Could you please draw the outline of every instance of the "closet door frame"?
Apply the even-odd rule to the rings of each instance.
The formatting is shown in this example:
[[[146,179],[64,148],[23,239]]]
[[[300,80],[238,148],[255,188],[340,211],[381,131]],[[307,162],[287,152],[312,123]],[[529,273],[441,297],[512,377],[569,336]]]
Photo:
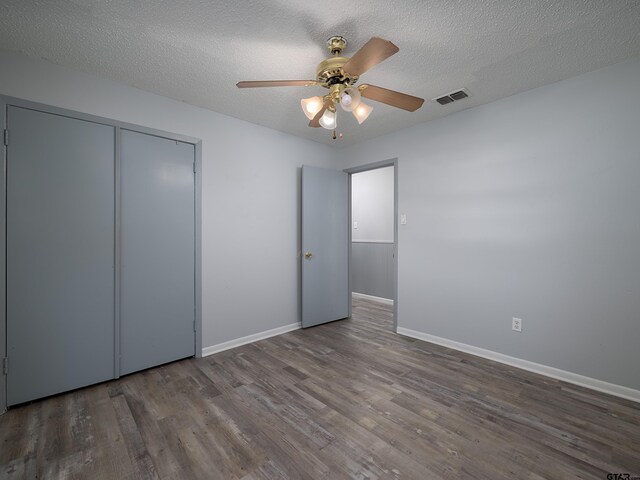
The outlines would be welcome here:
[[[6,230],[7,214],[6,195],[7,149],[4,132],[7,131],[7,109],[12,106],[115,127],[115,189],[114,193],[115,205],[115,262],[114,285],[115,289],[114,302],[115,309],[114,322],[115,331],[114,338],[114,378],[120,377],[120,277],[121,267],[120,246],[121,242],[120,233],[121,210],[120,171],[121,130],[125,129],[193,145],[195,153],[195,243],[194,247],[195,287],[195,338],[194,353],[197,358],[202,357],[202,343],[201,246],[201,204],[202,168],[201,163],[202,141],[196,138],[137,125],[42,104],[0,94],[0,122],[2,133],[2,168],[0,168],[0,415],[6,411],[7,401],[7,379],[5,368],[10,369],[10,360],[5,364],[7,353],[6,284]],[[8,136],[8,143],[12,142],[10,130]]]

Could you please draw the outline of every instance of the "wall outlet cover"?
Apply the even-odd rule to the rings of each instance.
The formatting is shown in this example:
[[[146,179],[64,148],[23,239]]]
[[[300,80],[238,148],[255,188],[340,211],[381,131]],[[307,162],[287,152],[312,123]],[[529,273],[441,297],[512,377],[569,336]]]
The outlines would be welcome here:
[[[514,317],[512,319],[512,330],[519,332],[523,331],[522,330],[522,319]]]

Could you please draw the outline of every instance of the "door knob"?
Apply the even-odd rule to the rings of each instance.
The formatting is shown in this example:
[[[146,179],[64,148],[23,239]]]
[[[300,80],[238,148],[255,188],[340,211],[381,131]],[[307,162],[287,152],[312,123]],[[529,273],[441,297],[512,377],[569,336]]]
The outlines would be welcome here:
[[[312,258],[313,256],[314,255],[310,252],[305,252],[304,254],[304,258],[308,260]]]

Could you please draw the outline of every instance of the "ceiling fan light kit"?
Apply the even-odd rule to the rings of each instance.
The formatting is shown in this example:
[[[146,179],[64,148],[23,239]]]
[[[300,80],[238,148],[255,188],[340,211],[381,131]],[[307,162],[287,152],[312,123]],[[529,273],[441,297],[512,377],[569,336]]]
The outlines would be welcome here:
[[[335,110],[326,109],[323,114],[319,121],[320,126],[328,130],[333,130],[337,128],[337,115]]]
[[[373,109],[374,108],[368,105],[361,101],[358,106],[352,113],[358,122],[358,124],[362,124],[368,117]]]
[[[341,107],[344,111],[351,112],[357,108],[361,101],[361,96],[360,92],[357,88],[351,87],[346,87],[342,92],[340,98],[340,103]]]
[[[313,119],[318,112],[322,109],[323,105],[323,98],[319,96],[315,96],[301,100],[301,106],[306,116],[311,120]]]
[[[398,47],[388,40],[376,37],[372,38],[350,58],[341,56],[347,44],[347,40],[340,36],[333,36],[327,42],[327,46],[332,56],[319,63],[316,69],[316,80],[243,81],[236,84],[238,88],[272,87],[281,86],[321,86],[331,91],[326,95],[301,99],[301,107],[306,117],[310,120],[309,127],[322,127],[329,130],[335,130],[337,126],[337,106],[339,103],[343,111],[351,112],[360,125],[369,117],[373,108],[361,101],[363,97],[412,112],[420,108],[425,103],[423,99],[384,88],[366,84],[355,87],[359,76],[399,51]]]

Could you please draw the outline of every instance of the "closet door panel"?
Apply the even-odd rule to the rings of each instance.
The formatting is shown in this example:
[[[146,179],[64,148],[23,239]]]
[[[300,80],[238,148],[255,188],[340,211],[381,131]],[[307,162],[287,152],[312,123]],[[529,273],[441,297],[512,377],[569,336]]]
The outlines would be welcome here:
[[[193,145],[141,133],[123,130],[121,134],[121,260],[120,300],[121,375],[195,355],[195,188],[193,168],[195,153]]]
[[[7,342],[9,362],[7,385],[8,404],[12,405],[114,378],[114,251],[115,131],[114,127],[18,107],[9,106],[7,114],[10,142],[7,148]]]

